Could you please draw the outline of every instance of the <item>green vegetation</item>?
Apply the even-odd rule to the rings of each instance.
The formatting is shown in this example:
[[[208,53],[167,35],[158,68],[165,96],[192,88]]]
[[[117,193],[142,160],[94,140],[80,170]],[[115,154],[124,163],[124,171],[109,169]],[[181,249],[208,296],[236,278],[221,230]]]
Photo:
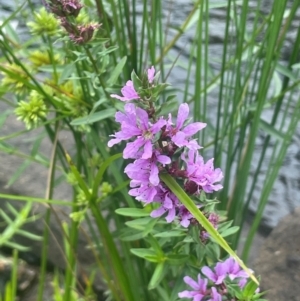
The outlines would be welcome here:
[[[64,273],[55,272],[53,300],[61,301],[78,300],[95,300],[92,284],[95,273],[100,273],[103,280],[105,300],[127,301],[178,300],[178,293],[186,288],[181,278],[189,272],[196,276],[204,265],[211,265],[231,254],[247,270],[235,253],[253,194],[261,186],[257,210],[240,258],[246,263],[266,205],[298,123],[300,110],[299,82],[300,27],[290,49],[288,63],[281,60],[288,33],[299,8],[300,1],[274,1],[268,12],[261,12],[262,1],[258,0],[251,7],[248,0],[242,1],[188,1],[189,13],[179,27],[174,27],[164,15],[173,13],[165,1],[85,0],[80,3],[75,0],[47,0],[48,8],[36,6],[29,0],[16,8],[0,25],[0,100],[6,109],[0,113],[0,127],[11,117],[24,122],[24,130],[0,136],[0,152],[24,159],[23,163],[12,173],[7,185],[12,186],[30,170],[32,162],[47,168],[47,185],[43,197],[12,195],[1,193],[0,198],[24,203],[19,211],[7,202],[7,211],[0,210],[0,216],[5,225],[0,238],[0,247],[5,246],[22,252],[28,248],[15,242],[13,238],[16,234],[35,240],[41,240],[41,261],[37,301],[42,301],[46,272],[51,218],[55,218],[62,232],[64,244],[61,248],[65,262]],[[205,203],[204,214],[185,193],[171,176],[164,174],[160,178],[188,209],[211,238],[206,244],[200,240],[195,228],[182,228],[179,223],[167,223],[164,218],[150,218],[149,213],[156,208],[152,203],[144,207],[128,194],[128,179],[123,171],[128,162],[122,158],[123,144],[108,148],[109,136],[120,129],[114,118],[116,111],[124,111],[124,103],[109,95],[120,94],[120,90],[130,78],[139,93],[151,93],[162,115],[176,114],[180,103],[189,103],[193,120],[207,123],[207,127],[195,138],[203,148],[202,155],[206,159],[213,154],[215,167],[223,169],[222,189],[209,198],[201,194],[198,201]],[[89,271],[85,287],[76,279],[79,270],[76,251],[83,223],[86,228],[85,235],[95,260],[94,270]],[[222,56],[213,56],[210,47],[210,13],[214,8],[225,12]],[[36,203],[45,206],[43,238],[21,229],[23,225],[41,219],[41,215],[34,215],[32,208]],[[233,289],[237,301],[263,300],[259,294],[255,298],[256,278],[252,275],[253,280],[242,295]],[[175,58],[172,50],[179,41],[192,30],[195,38],[181,51],[189,55],[186,61],[181,59],[181,52]],[[30,141],[31,149],[26,153],[11,143],[12,138],[24,139],[30,131],[36,131],[37,139]],[[145,89],[146,71],[151,65],[161,72],[157,87]],[[15,300],[17,254],[14,253],[15,268],[2,300]],[[62,182],[71,186],[73,194],[68,200],[55,200],[54,194]],[[166,85],[169,74],[175,70],[182,70],[187,76],[181,84]],[[218,231],[209,223],[207,213],[215,210],[221,216]],[[14,25],[17,19],[26,24],[28,34],[25,40]],[[40,149],[45,136],[52,142],[50,155],[43,154]],[[261,168],[271,144],[271,153],[267,171],[264,175]],[[68,211],[68,224],[60,219],[56,213],[58,208]],[[61,131],[67,133],[73,148],[67,148],[60,138]],[[259,133],[263,134],[263,144],[261,148],[256,147]],[[214,106],[214,119],[208,111]],[[265,120],[266,111],[272,121]],[[254,152],[260,160],[253,160]],[[214,105],[209,102],[215,96]]]

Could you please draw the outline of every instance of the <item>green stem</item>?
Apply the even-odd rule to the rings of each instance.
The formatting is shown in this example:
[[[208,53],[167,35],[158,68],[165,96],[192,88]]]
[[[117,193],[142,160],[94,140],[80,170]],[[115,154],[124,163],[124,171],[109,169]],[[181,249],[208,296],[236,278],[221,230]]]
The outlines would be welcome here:
[[[107,251],[107,255],[109,256],[111,264],[112,264],[112,268],[116,277],[116,281],[115,285],[119,286],[120,291],[125,301],[134,301],[135,299],[133,294],[131,290],[130,283],[121,260],[120,256],[112,237],[110,233],[106,223],[99,209],[95,203],[91,202],[90,204],[92,212],[95,218],[96,224],[101,235]]]
[[[39,280],[38,294],[37,299],[39,301],[43,301],[44,284],[46,276],[46,272],[49,243],[49,226],[51,213],[51,209],[49,207],[46,212],[45,220],[45,224],[43,234],[43,241],[41,259],[40,271]],[[59,127],[59,123],[57,120],[55,128],[55,135],[53,143],[48,174],[47,185],[47,189],[45,195],[45,199],[48,200],[52,198],[53,194],[53,188],[55,177],[55,166],[57,146],[58,138]]]

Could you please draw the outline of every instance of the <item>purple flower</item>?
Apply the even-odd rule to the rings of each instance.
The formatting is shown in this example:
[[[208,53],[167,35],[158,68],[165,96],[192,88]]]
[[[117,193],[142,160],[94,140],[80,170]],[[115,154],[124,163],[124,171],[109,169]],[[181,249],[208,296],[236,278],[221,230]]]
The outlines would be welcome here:
[[[190,277],[189,276],[185,276],[184,278],[184,282],[190,286],[193,290],[191,291],[186,290],[178,293],[179,298],[189,298],[194,300],[192,301],[200,301],[208,294],[207,285],[207,279],[202,279],[200,274],[198,274],[198,277],[197,282]]]
[[[143,159],[147,159],[152,157],[153,153],[153,140],[156,133],[158,133],[165,124],[166,120],[160,119],[153,125],[148,122],[148,115],[144,110],[137,108],[137,112],[141,118],[142,116],[142,112],[146,113],[143,117],[145,121],[139,125],[140,129],[140,134],[135,141],[128,143],[123,152],[123,157],[126,159],[131,158],[135,158],[139,152],[140,148],[143,147],[144,151],[141,157]]]
[[[212,287],[211,290],[211,297],[213,297],[207,300],[208,301],[222,301],[222,296],[220,295],[215,287]]]
[[[184,205],[180,205],[178,215],[180,222],[181,225],[186,228],[190,225],[191,219],[195,218],[194,217],[188,210]],[[196,206],[199,207],[201,206]]]
[[[196,150],[200,148],[200,147],[195,139],[194,140],[190,140],[191,137],[199,131],[206,127],[206,123],[196,122],[188,125],[184,127],[184,123],[187,119],[189,114],[189,108],[188,104],[184,103],[179,106],[176,125],[175,127],[170,126],[171,115],[169,115],[168,127],[167,128],[169,132],[169,134],[173,143],[179,147],[184,147],[184,146],[190,149]]]
[[[157,163],[161,163],[164,167],[165,164],[169,164],[171,163],[171,159],[165,155],[161,155],[158,151],[155,150],[150,159],[138,159],[128,165],[127,166],[124,171],[128,176],[128,177],[134,181],[146,182],[150,182],[152,185],[156,186],[158,185],[160,181],[158,176],[159,172],[158,168]]]
[[[153,65],[152,67],[148,69],[147,73],[148,77],[148,81],[151,85],[153,83],[155,74],[155,69]]]
[[[129,81],[127,81],[125,86],[121,89],[121,94],[122,92],[123,97],[116,94],[111,94],[110,96],[114,98],[116,98],[122,101],[128,101],[133,100],[140,99],[140,97],[135,90],[133,83],[130,79]]]
[[[113,135],[110,135],[115,139],[111,139],[108,143],[109,148],[110,147],[119,142],[123,140],[127,140],[134,137],[136,138],[136,140],[127,144],[123,152],[123,157],[126,159],[131,158],[135,159],[140,157],[143,159],[147,159],[152,157],[153,153],[153,142],[155,134],[157,134],[166,123],[166,120],[160,118],[156,123],[152,124],[149,121],[148,115],[146,111],[140,108],[136,107],[132,104],[126,104],[124,108],[125,108],[125,114],[117,112],[115,117],[117,122],[121,122],[121,130]],[[141,148],[144,150],[141,153]]]
[[[236,278],[248,278],[248,274],[244,271],[243,271],[235,260],[231,257],[230,257],[223,262],[221,262],[217,263],[214,269],[214,273],[209,267],[203,267],[201,271],[206,276],[216,284],[221,284],[223,281],[227,276],[232,280]],[[243,284],[244,282],[240,283]]]
[[[217,263],[214,269],[214,273],[213,270],[206,266],[204,266],[201,270],[201,271],[205,276],[216,284],[221,284],[226,277],[227,275],[227,266],[220,262],[218,263]]]
[[[203,158],[197,151],[190,150],[188,153],[188,158],[185,158],[184,154],[181,155],[182,160],[186,162],[187,181],[185,184],[185,188],[188,193],[192,194],[199,193],[201,189],[208,193],[212,193],[213,191],[217,191],[222,188],[222,184],[215,184],[215,182],[218,182],[224,177],[220,168],[214,169],[213,163],[213,159],[208,160],[205,164]]]
[[[224,261],[223,264],[224,265],[226,266],[228,277],[232,280],[236,278],[247,278],[249,277],[247,273],[243,270],[241,269],[239,265],[234,258],[230,257]]]
[[[161,190],[158,186],[160,183],[159,174],[159,170],[157,164],[161,164],[163,165],[171,163],[171,159],[165,155],[161,155],[156,149],[152,155],[151,159],[138,159],[128,165],[127,166],[124,171],[128,176],[131,180],[129,186],[133,188],[129,192],[130,195],[135,196],[138,201],[142,201],[147,203],[151,203],[154,199],[154,198]]]
[[[170,223],[175,219],[176,213],[176,209],[179,205],[179,201],[177,197],[168,189],[161,186],[158,188],[160,189],[156,195],[154,199],[154,202],[159,202],[161,203],[161,207],[152,211],[150,215],[154,218],[162,216],[164,213],[168,212],[166,219],[167,222]]]
[[[72,41],[76,44],[81,45],[86,43],[90,41],[93,37],[95,30],[101,25],[97,24],[88,24],[86,25],[81,25],[77,26],[76,30],[73,30],[73,32],[69,33],[69,36]],[[68,24],[64,27],[67,29],[68,28]]]
[[[84,5],[80,4],[78,0],[47,0],[49,1],[45,1],[46,7],[49,7],[52,13],[55,14],[60,17],[71,16],[77,17],[79,13],[83,6]]]
[[[136,187],[140,185],[140,187],[134,188],[128,191],[129,195],[133,196],[137,199],[136,200],[145,202],[147,204],[153,202],[153,200],[155,196],[157,193],[157,187],[152,185],[150,182],[146,182],[142,183],[136,183]],[[135,187],[133,182],[132,180],[130,185],[131,187]]]
[[[129,103],[124,106],[125,114],[121,112],[116,112],[115,116],[115,120],[120,123],[121,123],[121,126],[122,130],[121,131],[114,134],[109,136],[114,137],[116,139],[112,139],[108,142],[108,146],[111,147],[116,144],[122,141],[123,140],[127,140],[139,134],[140,130],[135,129],[137,125],[136,108],[134,104]]]

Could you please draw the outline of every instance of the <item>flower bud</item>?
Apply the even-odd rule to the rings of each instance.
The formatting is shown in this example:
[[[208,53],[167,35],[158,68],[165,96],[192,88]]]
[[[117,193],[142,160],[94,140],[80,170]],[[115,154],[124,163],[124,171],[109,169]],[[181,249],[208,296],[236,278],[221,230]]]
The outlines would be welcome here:
[[[101,25],[97,24],[89,24],[87,25],[81,25],[77,26],[77,32],[75,33],[70,33],[70,39],[76,44],[81,45],[86,43],[90,41],[93,37],[94,31]]]
[[[80,4],[78,0],[50,0],[52,1],[48,2],[48,8],[49,6],[51,12],[56,15],[60,17],[64,17],[71,16],[77,17],[79,13],[83,6],[84,5]]]

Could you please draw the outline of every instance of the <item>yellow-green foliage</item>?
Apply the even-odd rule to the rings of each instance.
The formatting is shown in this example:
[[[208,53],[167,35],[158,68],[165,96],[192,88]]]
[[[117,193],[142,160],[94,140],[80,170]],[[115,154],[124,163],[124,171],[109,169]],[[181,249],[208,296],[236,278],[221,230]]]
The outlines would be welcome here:
[[[60,56],[57,54],[55,54],[53,58],[55,60],[52,63],[49,53],[44,51],[37,50],[35,51],[30,52],[28,59],[30,60],[35,67],[39,67],[45,65],[49,65],[53,63],[58,64],[60,63]]]

